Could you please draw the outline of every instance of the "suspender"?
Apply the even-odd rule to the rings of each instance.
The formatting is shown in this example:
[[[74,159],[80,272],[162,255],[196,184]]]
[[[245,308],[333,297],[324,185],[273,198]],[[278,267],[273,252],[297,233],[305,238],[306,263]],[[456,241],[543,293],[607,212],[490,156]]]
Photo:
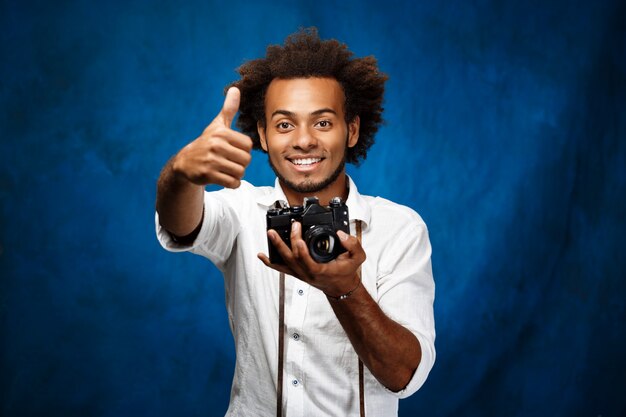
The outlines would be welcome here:
[[[358,362],[359,378],[359,393],[360,413],[360,417],[365,417],[365,410],[364,387],[364,374],[363,363],[359,358]],[[360,220],[356,220],[356,230],[357,238],[360,245],[362,242],[362,223]],[[362,265],[360,265],[357,272],[360,282],[362,282]]]
[[[279,293],[279,317],[278,340],[278,370],[277,393],[277,417],[282,417],[282,411],[283,403],[282,399],[283,389],[283,384],[284,340],[284,331],[285,333],[284,324],[285,280],[285,274],[281,272],[280,274]]]
[[[279,316],[278,339],[278,365],[277,388],[277,417],[283,417],[283,379],[284,357],[284,335],[285,331],[284,316],[285,288],[285,274],[280,272],[279,291]],[[359,378],[359,399],[360,417],[365,417],[364,382],[364,367],[362,362],[359,358],[358,362]],[[357,238],[360,244],[362,240],[362,226],[360,220],[356,220],[356,225]],[[361,278],[361,265],[357,272],[360,280]]]

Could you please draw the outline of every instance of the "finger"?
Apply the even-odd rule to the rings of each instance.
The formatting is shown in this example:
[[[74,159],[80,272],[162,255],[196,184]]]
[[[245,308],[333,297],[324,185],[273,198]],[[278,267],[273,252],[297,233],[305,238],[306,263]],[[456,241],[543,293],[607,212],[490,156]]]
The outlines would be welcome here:
[[[300,240],[295,244],[292,243],[292,247],[295,247],[297,251],[297,257],[298,261],[305,265],[307,270],[314,274],[318,274],[323,272],[327,266],[325,264],[321,264],[315,261],[311,256],[306,244],[304,240]]]
[[[285,265],[282,265],[272,264],[269,259],[265,254],[261,253],[260,252],[257,256],[266,266],[273,269],[278,271],[292,276],[296,276],[290,268]]]
[[[245,166],[225,158],[222,158],[214,164],[216,171],[223,173],[236,179],[242,179],[245,173]]]
[[[293,221],[291,229],[290,236],[292,251],[295,257],[299,259],[299,253],[302,249],[299,243],[300,242],[304,243],[301,236],[301,222]]]
[[[268,235],[272,243],[277,251],[280,255],[283,260],[285,265],[293,272],[289,274],[302,279],[307,276],[301,265],[300,266],[299,261],[295,256],[293,250],[295,242],[291,241],[291,248],[283,241],[276,231],[271,229],[268,231]],[[300,240],[300,244],[304,245],[304,241]]]
[[[361,262],[365,260],[365,253],[361,245],[356,237],[349,235],[342,231],[338,229],[337,234],[339,238],[341,244],[348,252],[351,258],[356,258],[357,260],[361,260]]]
[[[218,116],[221,120],[224,126],[230,128],[233,120],[239,108],[240,102],[240,90],[236,87],[231,87],[227,92],[223,105],[221,112]]]
[[[216,149],[214,152],[229,160],[242,166],[247,167],[251,161],[252,157],[249,151],[246,151],[234,146],[229,143],[222,143],[218,145],[214,145]]]
[[[294,257],[299,263],[304,265],[306,270],[313,274],[320,273],[325,270],[326,266],[315,261],[311,256],[306,243],[302,237],[302,227],[300,222],[294,222],[292,225],[290,238],[292,250]]]
[[[223,128],[219,130],[216,130],[213,134],[226,140],[231,145],[248,153],[252,150],[253,146],[252,139],[248,136],[240,132],[233,130],[229,128]]]
[[[287,264],[293,261],[293,252],[282,239],[276,231],[270,228],[267,233],[267,234],[271,242],[279,254],[285,262]]]
[[[221,172],[214,172],[211,179],[210,177],[205,183],[209,183],[219,185],[228,188],[235,189],[239,187],[241,183],[241,179],[232,176]]]

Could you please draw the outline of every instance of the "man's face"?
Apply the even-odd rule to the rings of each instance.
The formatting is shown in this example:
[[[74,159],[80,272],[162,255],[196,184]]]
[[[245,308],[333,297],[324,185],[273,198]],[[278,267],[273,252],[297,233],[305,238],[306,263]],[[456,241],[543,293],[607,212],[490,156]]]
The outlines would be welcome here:
[[[346,148],[355,146],[358,140],[359,117],[349,124],[345,122],[344,108],[345,96],[339,83],[333,78],[300,78],[296,79],[274,79],[268,87],[265,100],[266,129],[259,124],[258,129],[262,147],[268,154],[271,166],[282,183],[294,191],[301,193],[313,193],[324,189],[332,185],[344,171]]]

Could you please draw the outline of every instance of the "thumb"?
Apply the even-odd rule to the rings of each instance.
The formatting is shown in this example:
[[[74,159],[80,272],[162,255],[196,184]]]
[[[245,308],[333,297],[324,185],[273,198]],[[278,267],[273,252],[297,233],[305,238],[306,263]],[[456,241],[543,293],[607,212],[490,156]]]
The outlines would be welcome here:
[[[345,255],[345,257],[353,258],[357,260],[361,263],[365,260],[366,257],[365,252],[362,247],[357,238],[346,233],[340,230],[336,232],[341,244],[348,252],[340,255],[340,257]]]
[[[233,120],[239,108],[240,101],[240,97],[241,93],[237,87],[231,87],[227,91],[223,106],[218,117],[220,117],[223,123],[226,127],[230,128]]]
[[[342,246],[347,250],[352,253],[353,252],[357,249],[356,247],[358,243],[358,240],[353,236],[349,235],[341,230],[337,230],[337,236],[338,236]]]

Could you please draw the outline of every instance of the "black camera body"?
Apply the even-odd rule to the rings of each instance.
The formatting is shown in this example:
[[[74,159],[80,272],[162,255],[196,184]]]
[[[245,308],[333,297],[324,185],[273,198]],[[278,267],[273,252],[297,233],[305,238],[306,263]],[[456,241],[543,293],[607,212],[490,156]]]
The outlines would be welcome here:
[[[297,221],[302,225],[302,235],[311,256],[317,263],[327,263],[346,251],[341,244],[335,231],[340,230],[350,235],[348,208],[341,198],[335,197],[330,201],[328,206],[322,206],[316,197],[305,198],[303,206],[288,207],[284,201],[279,200],[266,212],[267,230],[274,229],[290,249],[291,247],[290,239],[292,222]],[[268,238],[269,257],[272,264],[285,264],[281,256]]]

